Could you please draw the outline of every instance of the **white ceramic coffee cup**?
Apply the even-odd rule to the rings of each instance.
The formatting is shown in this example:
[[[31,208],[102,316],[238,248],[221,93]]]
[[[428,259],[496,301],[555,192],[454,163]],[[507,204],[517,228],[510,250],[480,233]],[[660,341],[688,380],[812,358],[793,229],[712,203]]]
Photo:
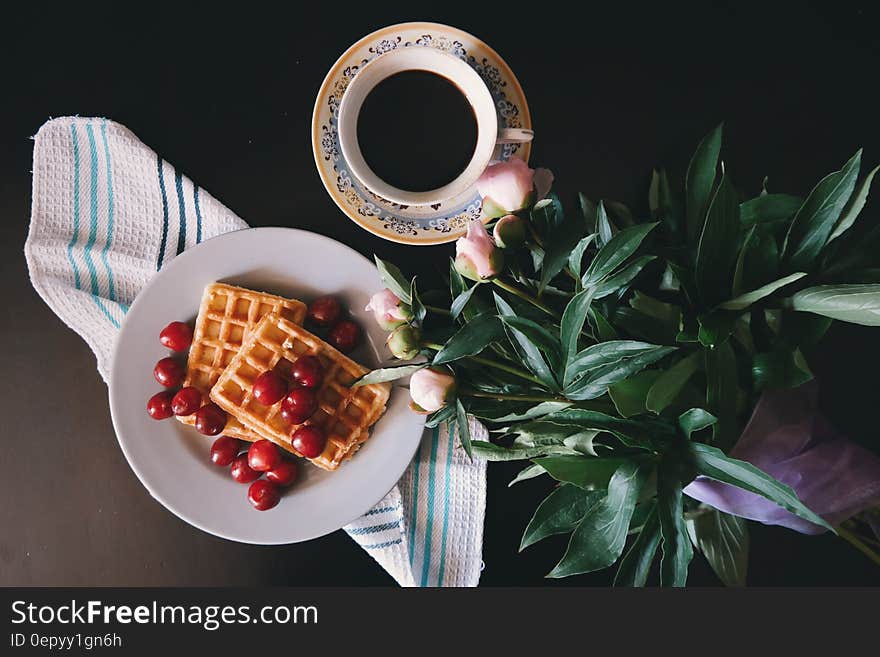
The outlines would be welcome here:
[[[390,51],[374,59],[359,70],[344,92],[338,111],[338,131],[341,150],[353,177],[372,192],[385,199],[398,204],[411,206],[436,204],[457,196],[475,183],[490,162],[497,143],[517,143],[531,141],[534,132],[523,129],[499,129],[495,105],[489,89],[476,71],[460,58],[429,47],[405,47]],[[477,126],[476,146],[471,159],[460,175],[444,186],[428,191],[418,192],[403,190],[389,184],[376,175],[367,164],[361,151],[357,136],[358,117],[365,98],[380,82],[393,75],[408,70],[430,71],[451,81],[462,92],[473,109]]]

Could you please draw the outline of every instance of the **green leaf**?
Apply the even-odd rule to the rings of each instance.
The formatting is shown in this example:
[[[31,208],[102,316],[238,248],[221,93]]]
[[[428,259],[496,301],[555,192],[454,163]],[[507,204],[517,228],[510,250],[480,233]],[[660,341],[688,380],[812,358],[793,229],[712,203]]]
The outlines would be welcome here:
[[[563,444],[545,444],[526,447],[505,447],[484,441],[471,441],[472,454],[491,462],[502,462],[524,460],[551,455],[565,455],[579,457],[579,453]]]
[[[699,408],[692,408],[680,415],[678,419],[679,426],[687,438],[691,438],[692,434],[713,425],[717,422],[717,418],[703,409]]]
[[[749,227],[759,224],[768,224],[788,220],[792,218],[803,203],[803,198],[784,194],[765,194],[744,202],[740,204],[740,223],[744,226]]]
[[[622,419],[596,411],[571,407],[544,417],[547,422],[578,425],[585,429],[593,429],[611,433],[627,446],[646,449],[652,449],[655,444],[660,443],[672,438],[675,434],[675,429],[671,424],[662,419],[649,416],[634,420]]]
[[[456,399],[456,423],[458,430],[458,435],[459,441],[469,458],[473,459],[472,452],[471,437],[469,425],[465,409],[460,399]]]
[[[671,404],[691,377],[699,368],[701,364],[701,356],[700,352],[695,352],[681,360],[660,375],[656,380],[649,391],[646,400],[646,408],[658,414]]]
[[[541,466],[555,479],[563,483],[567,483],[586,490],[604,489],[615,472],[622,464],[629,463],[629,459],[613,458],[601,458],[578,455],[553,455],[533,459],[533,463]]]
[[[619,567],[614,580],[614,586],[641,587],[645,585],[660,542],[660,529],[656,507],[653,502],[641,531],[629,550],[622,560]]]
[[[637,250],[649,232],[655,228],[658,223],[639,224],[623,230],[614,235],[598,252],[585,273],[582,280],[584,287],[595,286],[611,273]]]
[[[736,403],[738,395],[737,374],[735,355],[729,342],[724,342],[713,348],[704,349],[707,384],[707,403],[709,408],[718,419],[713,428],[713,439],[715,443],[726,447],[730,446],[735,438],[736,426]]]
[[[582,238],[572,250],[568,260],[568,265],[574,275],[580,279],[581,273],[583,257],[590,245],[597,237],[597,233],[592,233]]]
[[[740,295],[720,305],[721,308],[731,310],[744,310],[757,301],[771,294],[781,288],[802,278],[807,275],[806,272],[796,272],[772,282],[752,291]]]
[[[390,290],[402,301],[407,304],[412,304],[412,299],[410,293],[410,282],[403,275],[398,267],[391,263],[382,260],[377,256],[373,256],[381,279],[384,286]]]
[[[790,271],[809,271],[826,243],[854,189],[860,166],[861,148],[844,166],[841,170],[828,175],[813,189],[795,216],[786,236],[783,251],[783,257]]]
[[[446,342],[443,348],[435,356],[433,360],[434,365],[451,362],[467,356],[478,354],[492,342],[499,339],[503,336],[503,330],[500,319],[496,315],[486,313],[478,316],[468,322]]]
[[[544,254],[538,291],[540,295],[549,282],[564,269],[571,254],[584,232],[584,223],[578,218],[571,216],[561,220],[558,224],[546,237],[544,244]],[[563,216],[562,206],[554,194],[553,200],[558,218]]]
[[[608,392],[618,412],[622,417],[627,418],[647,412],[646,399],[651,388],[661,374],[658,370],[646,370],[610,386]]]
[[[568,303],[563,313],[560,325],[560,338],[562,353],[562,361],[567,370],[577,351],[579,336],[583,328],[593,297],[593,290],[584,290],[573,297]]]
[[[656,256],[647,255],[643,256],[639,256],[623,266],[610,276],[596,285],[594,289],[594,299],[603,298],[618,291],[631,283],[634,278],[641,272],[648,263],[656,259]]]
[[[607,567],[616,561],[622,554],[631,517],[647,474],[646,469],[628,460],[621,464],[608,483],[607,494],[588,510],[573,532],[566,551],[562,559],[548,576],[555,578],[590,572]]]
[[[554,375],[537,346],[526,336],[516,328],[510,327],[508,333],[519,347],[522,355],[524,364],[551,390],[558,390],[558,384]],[[499,315],[503,318],[516,317],[515,313],[510,305],[496,293],[493,293]]]
[[[840,236],[850,228],[854,223],[867,201],[871,183],[880,166],[878,164],[866,177],[855,191],[846,206],[840,219],[828,239],[828,243]]]
[[[443,423],[454,419],[456,409],[454,405],[447,405],[428,416],[425,422],[425,428],[433,428]]]
[[[654,170],[649,191],[649,204],[652,219],[662,221],[671,235],[677,237],[681,232],[681,209],[672,192],[666,171],[662,169],[658,171]]]
[[[356,387],[396,380],[408,376],[421,369],[427,366],[427,362],[422,364],[406,365],[376,369],[366,374],[353,382],[350,387]]]
[[[553,453],[597,456],[592,444],[599,430],[585,428],[576,423],[568,423],[542,420],[529,421],[518,424],[511,428],[510,433],[517,435],[510,449],[542,447],[548,447],[559,448],[553,450]]]
[[[501,319],[505,325],[517,332],[542,352],[554,371],[560,371],[562,367],[562,355],[560,351],[560,343],[558,338],[553,336],[547,329],[532,320],[512,315],[501,315]]]
[[[757,227],[752,227],[746,236],[736,262],[732,291],[734,295],[738,295],[747,290],[759,287],[765,282],[778,277],[779,263],[779,253],[776,239],[771,233],[761,230]]]
[[[509,482],[508,487],[511,487],[517,483],[538,477],[546,472],[542,467],[536,464],[531,464],[516,474],[516,477]]]
[[[570,406],[571,402],[542,402],[528,407],[522,411],[511,411],[509,405],[505,404],[500,408],[497,400],[485,400],[491,402],[491,406],[496,412],[491,414],[479,415],[472,406],[470,409],[471,414],[479,417],[483,417],[499,423],[521,422],[539,418],[548,414],[561,410]]]
[[[624,340],[613,340],[596,344],[586,348],[570,358],[564,379],[564,386],[588,372],[616,362],[658,349],[660,345],[638,341]]]
[[[593,399],[600,396],[606,392],[608,387],[641,371],[646,367],[676,350],[676,347],[657,347],[652,350],[632,357],[623,359],[588,372],[574,380],[564,388],[563,393],[568,399],[579,400]]]
[[[610,242],[616,232],[608,217],[603,201],[600,200],[596,209],[596,217],[595,232],[597,235],[597,246],[601,248]]]
[[[704,304],[711,307],[729,296],[732,285],[733,270],[737,257],[736,244],[740,228],[738,214],[739,209],[736,191],[731,184],[728,176],[724,175],[711,202],[697,249],[695,269],[695,279],[698,293]]]
[[[682,484],[676,472],[676,463],[668,461],[668,456],[662,464],[658,472],[657,495],[657,509],[662,540],[661,577],[661,586],[683,587],[686,583],[689,564],[693,557],[693,551],[688,537],[683,515]]]
[[[752,374],[755,390],[790,388],[796,387],[812,380],[813,376],[804,358],[799,349],[790,350],[780,345],[772,351],[755,354],[752,363]]]
[[[792,489],[749,463],[728,457],[719,449],[700,443],[689,443],[694,463],[699,474],[720,482],[729,484],[764,497],[790,512],[806,520],[836,533],[833,527],[803,504]]]
[[[780,337],[786,344],[797,347],[808,347],[817,344],[827,331],[834,320],[830,318],[808,313],[796,312],[789,310],[783,310],[782,315]]]
[[[713,509],[701,508],[697,516],[686,521],[691,538],[724,585],[731,587],[741,587],[746,585],[749,548],[749,539],[748,526],[745,519]]]
[[[880,326],[880,284],[843,284],[839,285],[824,285],[807,288],[796,293],[789,299],[790,307],[796,311],[809,312],[846,322],[869,326]]]
[[[607,341],[616,340],[618,336],[614,328],[608,321],[602,313],[591,307],[588,312],[588,316],[595,335],[599,341]]]
[[[451,316],[453,320],[457,319],[467,305],[476,290],[479,286],[479,283],[475,283],[474,285],[457,295],[453,300],[450,307]]]
[[[549,536],[572,531],[588,511],[606,495],[603,491],[587,491],[569,484],[563,484],[552,491],[542,502],[536,510],[523,535],[519,549],[521,551],[531,545]]]
[[[414,318],[418,325],[422,323],[426,315],[426,309],[420,299],[416,287],[416,277],[412,277],[410,285],[410,291],[411,305]]]
[[[714,184],[721,145],[723,124],[719,124],[701,140],[688,166],[685,185],[686,193],[686,230],[689,245],[696,244],[702,232],[707,209]]]
[[[681,322],[681,309],[675,305],[660,301],[650,296],[636,290],[629,302],[631,307],[641,312],[662,322],[667,327],[667,331],[671,334],[679,330]]]
[[[697,317],[699,326],[698,341],[703,345],[707,347],[713,347],[724,342],[728,339],[734,328],[738,315],[732,311],[720,310],[715,310],[705,315]]]

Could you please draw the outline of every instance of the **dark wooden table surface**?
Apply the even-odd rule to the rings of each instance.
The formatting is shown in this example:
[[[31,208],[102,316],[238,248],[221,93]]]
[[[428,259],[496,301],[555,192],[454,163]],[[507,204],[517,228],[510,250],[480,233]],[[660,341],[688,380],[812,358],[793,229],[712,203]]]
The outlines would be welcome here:
[[[308,133],[313,101],[324,74],[346,46],[377,27],[411,19],[450,23],[482,37],[506,58],[526,90],[537,135],[531,162],[553,168],[566,201],[579,189],[593,196],[641,203],[651,167],[659,162],[681,170],[698,138],[721,119],[726,122],[725,164],[741,187],[757,191],[765,174],[774,190],[803,193],[861,146],[871,167],[880,160],[876,80],[880,63],[877,9],[837,2],[813,7],[702,3],[689,7],[643,6],[639,3],[590,3],[574,17],[545,1],[516,16],[516,3],[449,3],[436,10],[421,2],[396,12],[386,2],[354,10],[339,2],[304,13],[237,4],[234,11],[145,4],[138,11],[91,4],[4,18],[0,33],[0,268],[4,303],[0,311],[4,370],[0,385],[5,449],[0,478],[0,585],[389,585],[393,581],[341,531],[306,544],[278,547],[245,546],[215,538],[190,527],[153,501],[128,467],[113,435],[105,390],[88,347],[52,314],[30,287],[22,251],[30,213],[31,136],[47,118],[63,115],[106,116],[122,123],[253,226],[290,226],[313,230],[426,275],[445,262],[453,247],[407,248],[372,237],[342,215],[324,191],[314,168]],[[880,569],[834,536],[803,537],[783,529],[753,525],[750,583],[760,585],[880,585]],[[535,481],[507,490],[515,465],[490,467],[482,583],[489,585],[539,585],[564,546],[550,540],[517,556],[518,537],[548,483]],[[876,331],[842,326],[811,359],[823,382],[822,403],[834,422],[861,441],[878,446],[876,373],[880,360]],[[704,563],[694,561],[692,583],[717,584]],[[602,573],[552,584],[607,584],[610,575]],[[875,220],[880,209],[876,201],[868,208]]]

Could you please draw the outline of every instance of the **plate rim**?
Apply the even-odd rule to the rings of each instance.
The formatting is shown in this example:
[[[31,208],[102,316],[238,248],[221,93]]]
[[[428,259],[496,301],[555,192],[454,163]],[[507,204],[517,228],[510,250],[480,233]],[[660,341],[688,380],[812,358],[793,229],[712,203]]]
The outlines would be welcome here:
[[[531,128],[531,116],[525,94],[518,79],[506,61],[490,46],[482,39],[462,29],[446,24],[428,21],[410,21],[389,25],[373,31],[354,42],[336,59],[322,81],[315,99],[310,127],[313,157],[318,173],[325,190],[342,213],[360,227],[372,234],[392,242],[416,246],[428,246],[449,243],[464,235],[466,228],[432,237],[409,237],[381,229],[348,209],[333,192],[334,181],[329,179],[321,164],[319,113],[323,105],[322,100],[326,95],[330,85],[342,66],[347,62],[353,52],[365,44],[390,32],[406,29],[426,28],[464,35],[477,43],[496,59],[499,67],[503,69],[516,91],[523,100],[524,127]],[[523,144],[520,158],[528,164],[531,148],[531,142]]]
[[[411,463],[420,444],[424,429],[424,418],[420,418],[419,439],[413,441],[412,453],[405,467],[388,490],[377,499],[365,505],[363,509],[334,529],[311,534],[294,540],[253,540],[210,528],[176,508],[168,499],[153,488],[128,450],[121,436],[120,424],[116,409],[120,404],[118,387],[114,384],[123,362],[117,356],[124,334],[130,323],[129,318],[135,315],[144,297],[143,292],[153,286],[160,276],[169,276],[205,244],[235,239],[240,233],[292,233],[304,235],[345,249],[372,266],[368,258],[348,245],[322,234],[302,229],[283,227],[252,227],[227,232],[210,238],[185,250],[164,265],[137,294],[123,320],[114,342],[113,357],[108,386],[108,403],[116,441],[132,471],[151,497],[173,515],[191,526],[212,536],[242,544],[261,545],[290,545],[316,539],[335,532],[362,516],[386,496],[397,484]]]

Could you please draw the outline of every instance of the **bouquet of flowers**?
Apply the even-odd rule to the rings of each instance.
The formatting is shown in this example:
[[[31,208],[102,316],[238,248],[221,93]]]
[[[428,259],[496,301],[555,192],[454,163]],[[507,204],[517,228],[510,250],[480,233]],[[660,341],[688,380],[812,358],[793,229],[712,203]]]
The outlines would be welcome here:
[[[720,159],[721,125],[700,142],[680,183],[664,170],[654,171],[648,194],[650,216],[639,217],[619,202],[594,202],[580,194],[578,212],[567,212],[551,190],[552,174],[515,159],[491,165],[477,184],[483,200],[483,221],[473,221],[457,244],[446,291],[422,289],[392,264],[376,259],[384,285],[368,306],[389,334],[387,346],[395,357],[407,362],[373,371],[354,385],[409,377],[412,407],[427,415],[428,427],[446,422],[468,454],[494,461],[529,461],[513,482],[546,475],[558,482],[524,530],[522,549],[553,534],[570,534],[567,550],[548,576],[562,577],[603,569],[619,561],[616,584],[643,586],[659,553],[660,585],[683,586],[696,549],[727,585],[745,582],[748,545],[747,519],[790,527],[804,533],[836,532],[879,563],[875,506],[880,504],[880,458],[834,432],[815,410],[815,388],[803,349],[820,341],[833,320],[880,327],[880,225],[859,219],[876,169],[859,179],[861,151],[815,186],[805,198],[768,191],[766,178],[758,196],[739,194]],[[468,416],[477,418],[489,428],[490,441],[471,441]]]

